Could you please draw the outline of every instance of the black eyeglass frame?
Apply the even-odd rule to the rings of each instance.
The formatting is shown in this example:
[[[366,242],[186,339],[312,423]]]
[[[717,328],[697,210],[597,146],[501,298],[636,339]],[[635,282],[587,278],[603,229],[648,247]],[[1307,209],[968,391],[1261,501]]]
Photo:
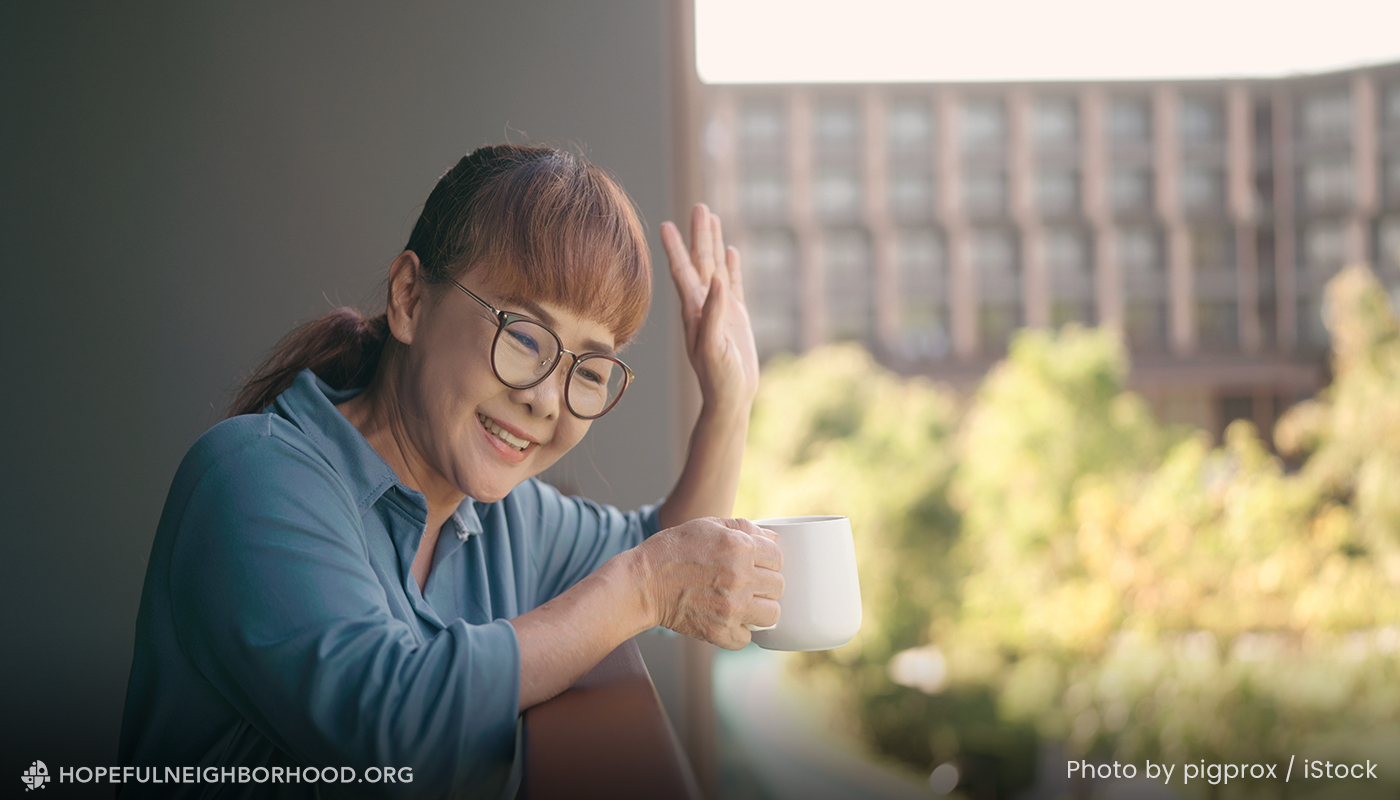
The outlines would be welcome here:
[[[497,329],[493,337],[490,361],[494,376],[505,386],[516,389],[527,389],[541,384],[553,374],[566,353],[574,358],[573,363],[567,373],[564,390],[564,400],[569,412],[579,419],[590,420],[600,418],[615,407],[636,375],[623,361],[609,354],[592,352],[579,354],[565,348],[557,333],[540,321],[531,317],[499,310],[454,279],[452,283],[491,313],[497,319]],[[545,330],[556,342],[557,352],[548,369],[537,379],[525,384],[512,383],[501,376],[496,365],[496,351],[499,340],[506,327],[516,321],[529,322]],[[575,410],[569,398],[569,388],[579,362],[592,357],[606,358],[620,365],[624,372],[623,384],[615,398],[599,413],[592,415],[581,414]]]

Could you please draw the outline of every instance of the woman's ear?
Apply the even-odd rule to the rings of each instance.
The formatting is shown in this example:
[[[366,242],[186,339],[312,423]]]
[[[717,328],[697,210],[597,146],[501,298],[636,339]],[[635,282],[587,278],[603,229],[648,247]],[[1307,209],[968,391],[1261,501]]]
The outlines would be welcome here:
[[[416,253],[407,249],[395,259],[390,268],[388,297],[386,311],[390,332],[401,343],[407,345],[412,344],[417,325],[420,320],[426,294],[426,285],[423,280],[421,263]]]

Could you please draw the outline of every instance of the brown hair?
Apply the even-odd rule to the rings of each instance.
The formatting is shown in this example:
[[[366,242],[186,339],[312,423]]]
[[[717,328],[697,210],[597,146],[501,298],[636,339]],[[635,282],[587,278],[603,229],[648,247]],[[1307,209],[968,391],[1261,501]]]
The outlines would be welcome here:
[[[487,270],[490,287],[505,297],[546,301],[609,325],[620,348],[636,333],[645,319],[651,296],[650,256],[641,221],[627,194],[604,171],[569,153],[546,147],[499,145],[479,148],[463,158],[440,178],[427,200],[405,248],[419,256],[424,281],[435,286],[479,269]],[[229,416],[259,412],[290,386],[300,371],[308,368],[335,389],[366,386],[373,377],[390,336],[385,314],[366,319],[354,309],[340,308],[293,330],[277,345],[264,363],[246,380],[229,409]]]

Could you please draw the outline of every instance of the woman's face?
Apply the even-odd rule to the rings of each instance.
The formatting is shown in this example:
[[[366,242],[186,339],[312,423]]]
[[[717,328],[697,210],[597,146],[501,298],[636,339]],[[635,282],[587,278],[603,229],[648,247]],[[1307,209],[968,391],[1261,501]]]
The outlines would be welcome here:
[[[580,441],[592,423],[572,415],[564,401],[565,379],[574,359],[564,354],[552,375],[529,389],[513,389],[501,383],[492,369],[491,350],[498,323],[488,310],[449,282],[426,294],[413,328],[412,341],[407,351],[400,395],[401,424],[426,467],[438,473],[448,485],[482,503],[499,500],[523,481],[544,471]],[[476,269],[458,282],[499,310],[522,314],[545,324],[558,335],[565,348],[576,353],[612,351],[616,340],[607,325],[549,303],[498,295]],[[418,477],[420,485],[427,483],[427,475]]]

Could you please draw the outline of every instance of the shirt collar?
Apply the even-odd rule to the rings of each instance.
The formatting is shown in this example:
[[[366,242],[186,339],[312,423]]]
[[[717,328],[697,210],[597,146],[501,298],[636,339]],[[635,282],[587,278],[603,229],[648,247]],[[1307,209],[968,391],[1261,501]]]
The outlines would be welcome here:
[[[269,411],[288,419],[314,443],[337,473],[345,478],[354,493],[358,512],[363,516],[389,488],[396,486],[419,507],[426,520],[427,500],[421,493],[402,484],[397,475],[362,435],[335,406],[359,394],[362,388],[335,390],[306,368],[298,374],[289,388],[277,397]],[[463,540],[483,531],[474,499],[467,497],[450,518],[456,525],[457,537]]]

